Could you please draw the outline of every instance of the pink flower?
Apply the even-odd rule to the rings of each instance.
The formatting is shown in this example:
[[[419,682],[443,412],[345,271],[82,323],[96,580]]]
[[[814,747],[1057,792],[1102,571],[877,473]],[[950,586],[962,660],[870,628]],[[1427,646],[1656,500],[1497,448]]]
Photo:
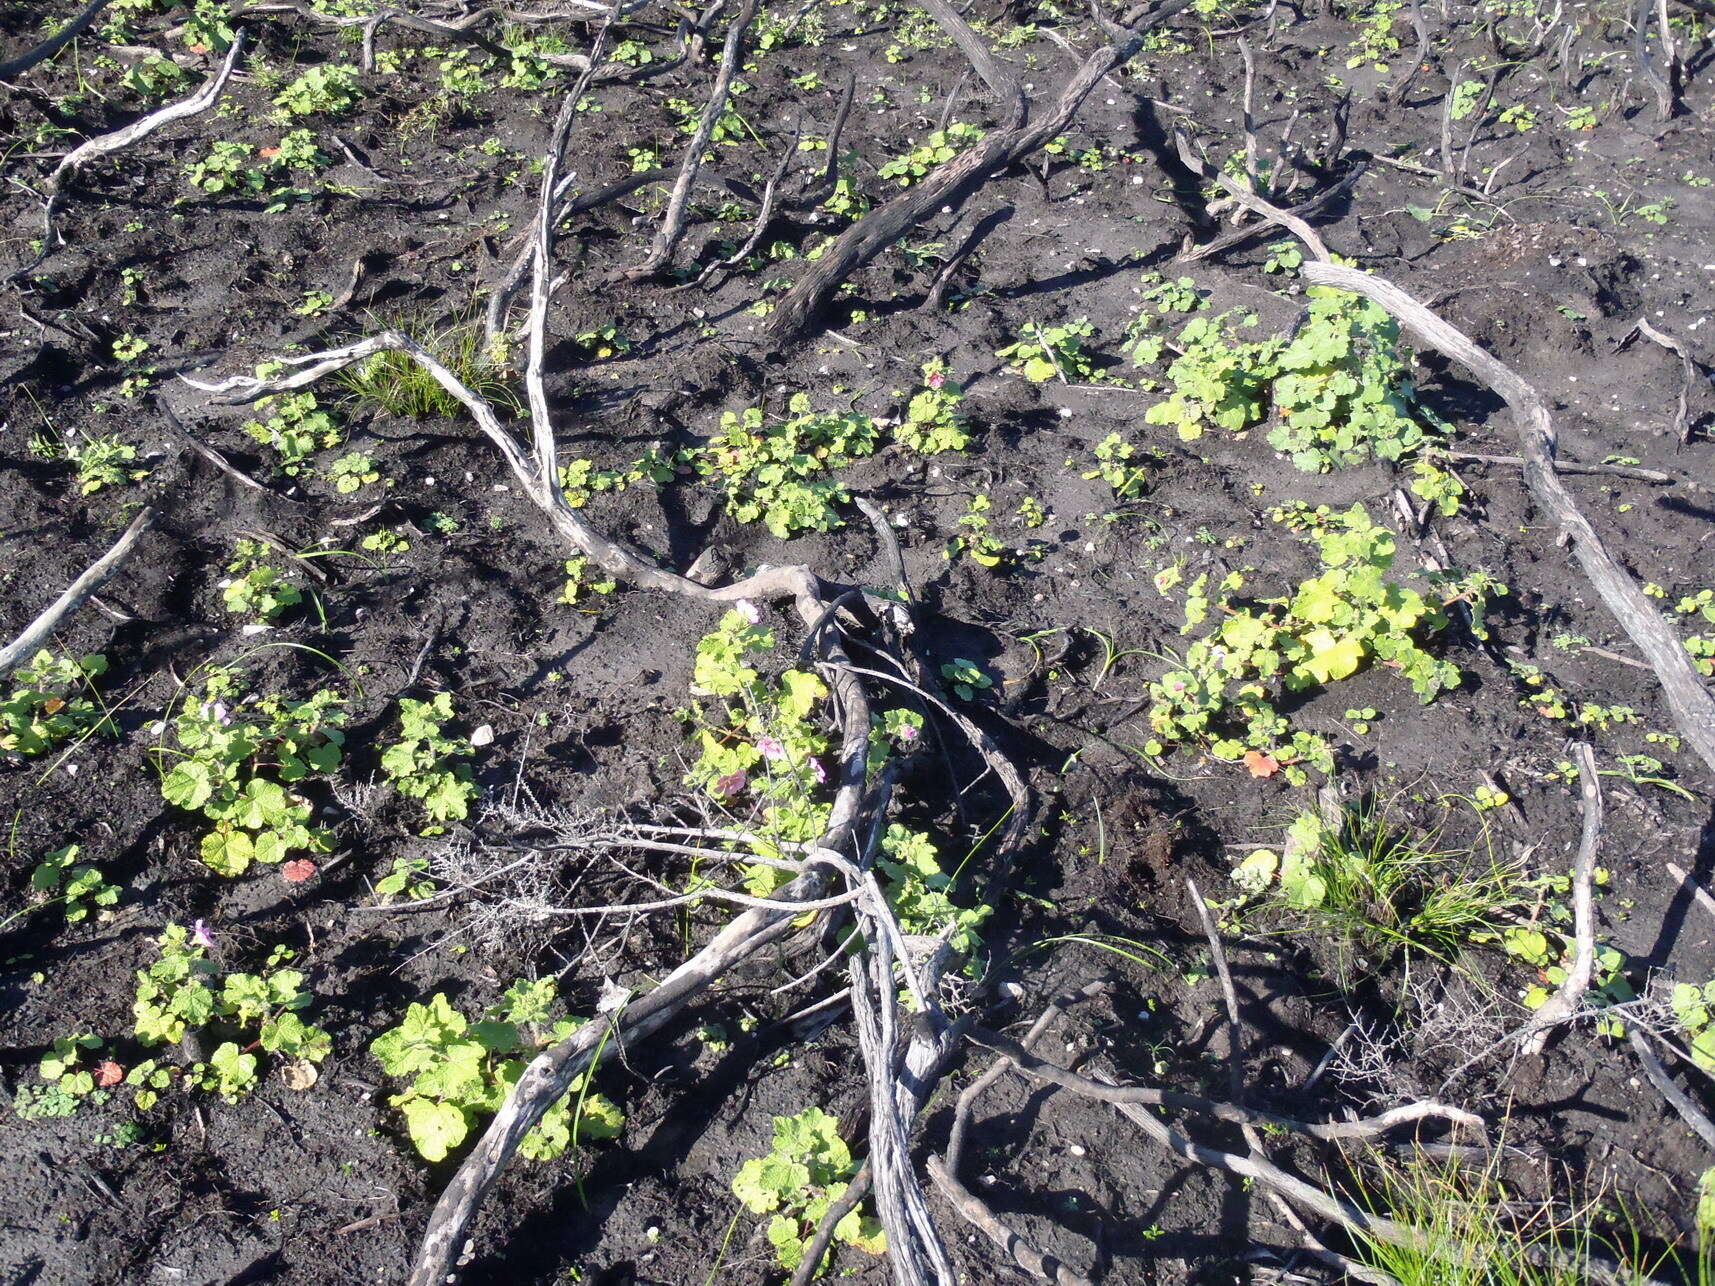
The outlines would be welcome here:
[[[812,757],[808,762],[814,776],[818,784],[824,784],[827,780],[827,772],[818,758]]]
[[[758,740],[757,745],[758,750],[766,760],[773,762],[784,758],[786,754],[784,747],[776,738],[765,736]]]
[[[908,743],[914,742],[920,736],[920,731],[917,726],[910,724],[900,726],[899,735],[901,741]]]
[[[749,599],[739,599],[734,604],[735,610],[752,626],[760,625],[763,617],[760,608]]]
[[[932,389],[938,390],[943,387],[945,380],[945,375],[939,371],[931,373],[927,376],[926,381],[927,386]]]
[[[223,726],[231,724],[231,718],[227,707],[221,701],[212,701],[204,704],[201,712],[205,718],[210,718]]]
[[[729,798],[738,794],[743,791],[747,783],[747,775],[742,771],[737,771],[717,779],[711,786],[712,793],[719,797]]]
[[[199,918],[193,923],[192,938],[196,943],[210,950],[217,950],[217,944],[205,921]]]

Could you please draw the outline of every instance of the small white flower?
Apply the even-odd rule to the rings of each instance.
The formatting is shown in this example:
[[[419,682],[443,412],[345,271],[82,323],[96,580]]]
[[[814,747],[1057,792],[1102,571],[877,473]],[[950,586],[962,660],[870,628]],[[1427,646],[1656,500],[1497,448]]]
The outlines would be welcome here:
[[[749,624],[753,626],[761,625],[762,617],[762,612],[756,604],[747,599],[738,599],[734,605],[735,609],[745,620]]]

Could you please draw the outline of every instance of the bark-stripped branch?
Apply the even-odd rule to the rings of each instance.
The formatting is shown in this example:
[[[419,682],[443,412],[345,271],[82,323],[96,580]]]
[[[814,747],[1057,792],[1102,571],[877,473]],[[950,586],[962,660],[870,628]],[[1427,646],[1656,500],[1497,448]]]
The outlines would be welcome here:
[[[944,209],[954,212],[989,178],[1029,155],[1065,129],[1101,78],[1129,61],[1141,47],[1147,33],[1179,13],[1190,0],[1162,0],[1154,9],[1134,12],[1112,42],[1087,57],[1051,107],[1038,120],[1030,121],[1027,103],[1025,119],[1018,125],[992,130],[971,148],[935,169],[920,182],[857,221],[840,236],[779,303],[762,330],[765,345],[775,350],[783,347],[812,321],[842,282],[931,215]]]
[[[1706,764],[1715,772],[1715,701],[1694,668],[1677,632],[1666,622],[1629,573],[1617,563],[1558,476],[1554,464],[1555,428],[1545,404],[1532,386],[1398,286],[1352,268],[1306,262],[1301,271],[1310,282],[1347,289],[1373,300],[1445,355],[1465,366],[1508,404],[1524,462],[1523,474],[1534,500],[1569,536],[1574,554],[1601,599],[1655,671],[1679,729]]]
[[[21,662],[35,655],[67,617],[89,600],[113,575],[134,551],[139,541],[153,526],[160,514],[153,507],[145,507],[133,520],[112,547],[85,571],[46,609],[29,624],[12,643],[0,650],[0,677],[6,675]]]
[[[61,159],[47,181],[48,197],[44,207],[42,244],[36,258],[7,277],[9,281],[18,280],[34,270],[51,255],[59,243],[54,223],[64,191],[79,169],[98,157],[118,152],[140,141],[169,123],[196,115],[208,109],[220,96],[233,72],[246,40],[246,29],[239,28],[218,72],[192,95],[163,107],[120,129],[85,140]]]

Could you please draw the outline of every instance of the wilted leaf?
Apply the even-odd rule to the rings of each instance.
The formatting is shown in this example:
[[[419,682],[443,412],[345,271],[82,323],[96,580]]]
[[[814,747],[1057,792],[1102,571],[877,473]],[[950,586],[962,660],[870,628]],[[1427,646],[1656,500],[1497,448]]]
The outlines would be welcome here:
[[[1241,759],[1255,778],[1270,778],[1280,770],[1280,764],[1273,756],[1261,751],[1253,749],[1245,752]]]
[[[281,868],[282,877],[289,882],[300,883],[307,881],[317,873],[317,866],[315,862],[309,859],[295,859],[284,863]]]

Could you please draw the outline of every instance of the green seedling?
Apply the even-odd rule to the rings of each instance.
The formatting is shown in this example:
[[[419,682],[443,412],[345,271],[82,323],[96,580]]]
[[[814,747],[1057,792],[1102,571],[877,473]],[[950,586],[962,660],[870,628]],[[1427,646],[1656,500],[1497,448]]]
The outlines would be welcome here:
[[[942,664],[941,671],[944,680],[950,684],[954,692],[961,700],[972,701],[977,691],[991,688],[994,682],[978,665],[964,658],[956,658],[952,661]]]
[[[733,1179],[732,1191],[753,1214],[771,1216],[766,1234],[782,1268],[796,1270],[829,1206],[844,1193],[858,1166],[839,1134],[836,1119],[814,1106],[791,1117],[774,1117],[773,1149],[767,1156],[746,1161]],[[854,1209],[835,1226],[835,1239],[877,1255],[885,1253],[885,1236],[877,1222]]]
[[[1084,348],[1084,341],[1094,335],[1094,328],[1087,318],[1080,317],[1058,326],[1046,327],[1036,322],[1027,323],[1016,342],[997,351],[996,356],[1006,360],[1010,368],[1035,384],[1059,378],[1062,383],[1096,380],[1098,375],[1091,356]]]
[[[374,1040],[369,1050],[389,1076],[410,1078],[408,1087],[388,1100],[403,1113],[411,1142],[426,1161],[439,1162],[462,1143],[481,1117],[496,1112],[537,1051],[560,1041],[583,1024],[581,1019],[548,1020],[557,999],[553,980],[517,981],[474,1023],[438,992],[425,1004],[411,1002],[403,1021]],[[615,1138],[624,1124],[622,1111],[602,1095],[589,1092],[586,1072],[549,1108],[518,1145],[526,1158],[552,1161],[579,1140]]]
[[[302,602],[302,591],[284,577],[278,568],[268,561],[272,551],[260,542],[242,538],[236,542],[234,559],[227,566],[230,577],[222,583],[222,598],[228,612],[247,617],[258,623],[272,623],[286,611]]]
[[[16,686],[0,700],[0,751],[19,756],[37,755],[71,738],[115,730],[112,723],[94,696],[94,680],[108,669],[105,656],[93,654],[75,658],[42,650],[12,673]]]
[[[470,740],[448,736],[443,729],[454,713],[451,693],[440,692],[427,702],[404,697],[400,702],[400,739],[383,749],[381,759],[383,771],[401,793],[421,801],[431,818],[438,822],[465,818],[478,793],[465,759],[471,754]]]

